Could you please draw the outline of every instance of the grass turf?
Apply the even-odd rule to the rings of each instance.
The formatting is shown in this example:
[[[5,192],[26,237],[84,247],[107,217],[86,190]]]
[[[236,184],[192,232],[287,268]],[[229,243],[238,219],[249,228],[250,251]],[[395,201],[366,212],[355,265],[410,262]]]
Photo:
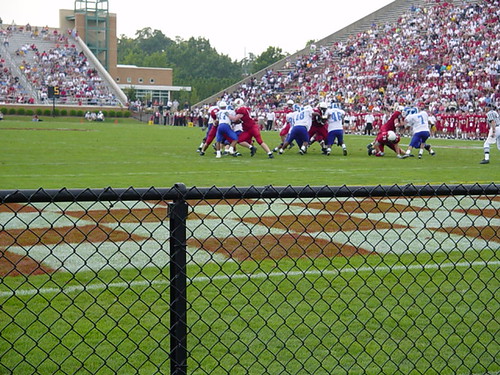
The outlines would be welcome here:
[[[101,188],[110,186],[115,188],[136,187],[169,187],[180,181],[188,186],[208,187],[213,186],[261,186],[268,185],[281,186],[366,185],[487,183],[500,181],[500,157],[493,148],[490,165],[480,165],[483,154],[481,141],[470,141],[435,139],[430,140],[437,154],[433,158],[425,151],[423,159],[413,158],[398,160],[390,149],[383,158],[367,157],[366,146],[375,137],[346,135],[345,140],[349,154],[345,157],[341,155],[341,149],[335,146],[330,157],[321,154],[319,146],[315,143],[306,155],[298,155],[297,146],[270,160],[260,146],[255,157],[250,157],[248,149],[239,149],[244,156],[215,159],[211,147],[204,157],[195,152],[205,134],[198,128],[176,127],[141,124],[132,120],[121,119],[116,122],[95,123],[83,122],[78,119],[49,119],[37,123],[21,118],[0,121],[0,189],[16,189]],[[277,132],[263,132],[264,141],[272,148],[280,142]],[[405,149],[409,138],[403,138],[401,142]]]
[[[189,368],[194,374],[216,369],[218,373],[314,373],[365,374],[426,372],[453,373],[480,373],[497,371],[498,342],[494,338],[499,326],[493,319],[500,306],[491,291],[498,290],[497,265],[485,266],[483,262],[498,261],[493,250],[466,252],[328,258],[193,265],[188,266],[190,311]],[[482,142],[432,139],[437,156],[398,160],[390,150],[384,158],[367,157],[366,146],[374,137],[346,136],[349,156],[343,157],[338,147],[329,158],[321,154],[316,144],[305,156],[297,155],[297,147],[269,161],[261,148],[253,159],[245,149],[242,157],[217,159],[209,152],[202,158],[195,151],[204,135],[200,129],[145,125],[129,120],[101,123],[83,123],[78,119],[49,119],[38,124],[22,118],[0,121],[0,189],[135,187],[169,187],[179,181],[189,186],[310,185],[361,185],[487,183],[500,181],[500,156],[493,150],[490,165],[479,165],[482,155]],[[149,268],[114,270],[6,278],[2,281],[0,319],[0,354],[0,373],[136,373],[168,372],[168,269]],[[263,132],[264,139],[272,147],[279,141],[277,132]],[[27,289],[29,293],[10,296],[9,290]],[[50,290],[29,294],[40,287]],[[477,267],[456,266],[469,262]]]

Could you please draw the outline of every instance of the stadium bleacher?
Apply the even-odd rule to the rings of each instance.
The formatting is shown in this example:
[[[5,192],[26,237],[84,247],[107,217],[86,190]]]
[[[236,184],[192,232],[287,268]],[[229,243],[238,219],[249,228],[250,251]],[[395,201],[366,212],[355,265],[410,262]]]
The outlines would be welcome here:
[[[493,0],[459,0],[451,1],[429,0],[397,0],[382,9],[319,41],[314,45],[297,53],[196,105],[194,116],[218,99],[229,101],[242,96],[257,112],[278,111],[289,98],[297,102],[314,104],[321,100],[338,100],[350,111],[359,114],[374,110],[389,111],[395,103],[412,103],[423,101],[437,114],[449,111],[452,103],[456,103],[456,109],[461,112],[481,112],[488,102],[499,102],[498,90],[500,69],[499,43],[496,37],[500,31],[498,2]],[[62,90],[61,104],[83,105],[114,105],[119,104],[109,87],[69,34],[44,27],[10,25],[1,29],[0,62],[2,69],[0,77],[0,103],[45,103],[47,99],[47,85],[58,84]]]
[[[259,75],[254,76],[214,96],[228,102],[240,96],[258,112],[273,110],[278,111],[290,99],[299,103],[316,105],[320,100],[337,101],[359,118],[367,111],[390,112],[396,103],[414,105],[422,102],[438,117],[438,125],[445,126],[440,120],[452,112],[457,116],[467,118],[484,113],[486,105],[493,102],[500,104],[499,82],[500,72],[500,43],[497,37],[500,32],[500,9],[497,1],[488,0],[480,1],[398,0],[390,7],[390,11],[380,12],[375,19],[369,17],[344,30],[317,43],[301,53],[287,58]],[[456,124],[450,124],[454,136],[473,137],[478,135],[455,132]]]
[[[87,58],[70,33],[63,33],[56,29],[49,29],[48,27],[22,26],[11,25],[2,30],[2,45],[0,49],[0,54],[5,57],[2,63],[4,65],[0,96],[0,102],[7,103],[47,104],[47,86],[58,86],[60,90],[59,104],[78,105],[98,105],[115,106],[120,104],[106,82],[100,75],[96,66]]]

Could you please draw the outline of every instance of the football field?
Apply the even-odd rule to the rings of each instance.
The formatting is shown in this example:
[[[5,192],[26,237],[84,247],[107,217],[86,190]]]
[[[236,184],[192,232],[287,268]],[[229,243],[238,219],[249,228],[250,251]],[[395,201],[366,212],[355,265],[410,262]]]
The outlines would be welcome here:
[[[199,374],[214,368],[214,359],[221,373],[267,373],[370,374],[437,370],[451,374],[499,373],[498,312],[500,230],[499,197],[381,197],[321,199],[287,199],[190,201],[187,225],[188,273],[189,282],[190,370]],[[0,204],[0,278],[0,328],[2,332],[0,373],[53,373],[59,370],[74,374],[83,366],[90,373],[111,373],[140,368],[143,373],[168,372],[168,299],[169,225],[166,201],[108,202]],[[432,139],[437,156],[399,160],[390,152],[384,158],[367,157],[366,145],[373,137],[347,135],[348,156],[335,149],[329,158],[314,144],[306,155],[298,155],[296,147],[269,160],[261,148],[253,158],[246,149],[241,157],[200,156],[195,152],[204,134],[200,129],[145,125],[123,120],[117,123],[82,123],[78,120],[57,119],[36,124],[22,120],[0,121],[0,189],[54,189],[170,187],[179,181],[189,186],[351,186],[498,183],[500,179],[500,153],[493,149],[491,164],[482,166],[482,141]],[[272,148],[279,142],[277,132],[268,132],[263,137]],[[260,332],[255,341],[243,332]],[[261,366],[252,365],[256,355]]]
[[[18,189],[101,188],[110,186],[116,188],[131,187],[170,187],[179,182],[189,186],[205,187],[216,186],[288,186],[306,186],[377,185],[487,183],[500,181],[500,152],[492,148],[491,165],[480,165],[479,161],[483,159],[482,141],[473,141],[434,139],[429,140],[438,154],[432,158],[426,151],[423,159],[413,158],[398,160],[390,149],[383,158],[368,157],[366,147],[375,137],[347,135],[345,141],[349,154],[344,158],[339,147],[334,147],[331,156],[322,155],[318,145],[313,143],[307,155],[299,155],[296,146],[282,155],[269,160],[261,147],[252,159],[248,150],[240,149],[243,156],[236,158],[224,157],[219,160],[210,152],[201,157],[195,152],[205,133],[199,128],[194,128],[148,125],[121,119],[116,123],[111,121],[103,123],[82,122],[78,119],[54,118],[37,124],[20,118],[0,121],[0,189]],[[263,132],[264,141],[272,148],[279,144],[278,132]],[[402,138],[401,144],[405,149],[410,138]]]

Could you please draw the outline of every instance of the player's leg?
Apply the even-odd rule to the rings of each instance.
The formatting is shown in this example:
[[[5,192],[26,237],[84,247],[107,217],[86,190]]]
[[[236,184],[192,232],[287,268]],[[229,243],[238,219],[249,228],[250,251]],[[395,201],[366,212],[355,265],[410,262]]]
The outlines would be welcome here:
[[[481,164],[488,164],[490,159],[490,145],[493,143],[497,143],[497,147],[500,149],[498,138],[495,139],[494,135],[493,137],[493,129],[490,129],[488,135],[488,136],[483,145],[484,158],[483,159],[480,163]]]

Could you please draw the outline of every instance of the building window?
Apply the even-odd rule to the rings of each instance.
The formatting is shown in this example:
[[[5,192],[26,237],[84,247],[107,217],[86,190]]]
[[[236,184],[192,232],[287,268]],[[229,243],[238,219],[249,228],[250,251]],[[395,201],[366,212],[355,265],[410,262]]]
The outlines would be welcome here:
[[[116,82],[120,82],[120,78],[118,76],[116,79]]]
[[[127,77],[127,83],[131,83],[132,81],[131,77]]]
[[[153,78],[151,78],[150,81],[151,84],[154,84],[155,83],[155,79]]]
[[[138,78],[138,82],[141,83],[143,83],[143,78]]]

